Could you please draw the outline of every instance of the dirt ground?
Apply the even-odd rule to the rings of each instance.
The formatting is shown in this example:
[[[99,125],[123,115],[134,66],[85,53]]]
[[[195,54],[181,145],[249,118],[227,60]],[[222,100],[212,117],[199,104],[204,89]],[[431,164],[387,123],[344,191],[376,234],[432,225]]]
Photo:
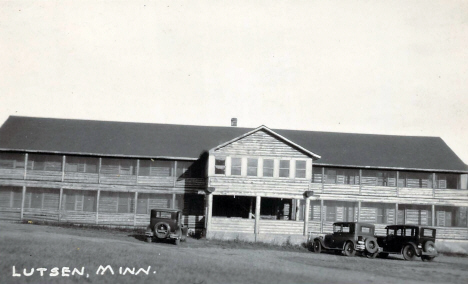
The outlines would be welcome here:
[[[285,249],[254,245],[229,243],[216,241],[190,239],[179,246],[168,243],[145,243],[141,235],[129,232],[74,228],[0,222],[0,283],[186,283],[402,283],[467,283],[468,275],[468,257],[440,256],[430,263],[417,260],[412,262],[404,261],[399,255],[386,259],[369,259],[362,257],[347,257],[323,253],[318,255],[299,248]],[[136,276],[128,272],[123,275],[126,266],[135,272],[142,268]],[[101,275],[100,265],[105,268],[108,264],[113,273],[108,269]],[[122,266],[122,274],[118,271]]]

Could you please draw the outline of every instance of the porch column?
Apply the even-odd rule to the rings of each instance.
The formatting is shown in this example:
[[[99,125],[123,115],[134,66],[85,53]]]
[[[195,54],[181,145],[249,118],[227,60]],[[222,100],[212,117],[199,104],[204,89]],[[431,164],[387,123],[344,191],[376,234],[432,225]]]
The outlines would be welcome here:
[[[324,200],[322,198],[320,201],[320,233],[323,233],[323,217],[324,213],[323,215]]]
[[[61,181],[64,182],[65,172],[66,157],[67,156],[63,155],[62,160],[62,172]]]
[[[101,171],[102,163],[102,159],[100,156],[98,166],[98,182],[100,185],[101,181]],[[99,190],[98,192],[98,198],[99,196]]]
[[[358,207],[357,218],[357,222],[360,222],[361,205],[361,201],[358,201]]]
[[[431,226],[435,226],[435,206],[433,203],[431,210],[432,220],[431,224],[432,222]]]
[[[28,158],[28,153],[26,153],[25,156],[25,164],[23,178],[25,181],[27,176]]]
[[[138,198],[138,193],[136,190],[134,200],[135,207],[134,205],[134,219],[133,223],[134,227],[136,227],[137,219],[137,214]]]
[[[22,198],[21,205],[20,218],[21,222],[23,220],[24,210],[25,195],[26,193],[26,186],[23,186],[22,191]]]
[[[306,197],[305,200],[305,204],[304,221],[304,228],[303,232],[304,236],[307,236],[308,232],[309,217],[310,199]]]
[[[96,202],[96,218],[95,223],[98,224],[99,207],[100,191],[102,190],[98,189],[97,193]]]
[[[255,241],[257,241],[257,239],[259,232],[260,210],[261,202],[261,198],[260,196],[256,196],[256,200],[255,217],[255,226],[254,230],[255,234]]]
[[[208,193],[206,196],[207,200],[207,208],[206,221],[206,235],[208,238],[208,235],[211,229],[212,212],[213,202],[213,195],[212,193]]]
[[[395,225],[398,224],[398,203],[396,203],[395,206],[395,219],[394,223]]]
[[[58,222],[62,221],[61,220],[62,204],[63,192],[63,188],[60,188],[59,198],[59,202],[58,211],[59,209],[58,216]],[[64,159],[65,161],[65,158]]]

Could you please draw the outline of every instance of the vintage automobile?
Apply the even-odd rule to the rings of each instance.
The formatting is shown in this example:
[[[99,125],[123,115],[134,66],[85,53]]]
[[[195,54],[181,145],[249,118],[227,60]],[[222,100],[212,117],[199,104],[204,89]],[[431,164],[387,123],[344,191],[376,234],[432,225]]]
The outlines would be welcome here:
[[[358,252],[370,258],[374,258],[378,255],[379,249],[375,235],[374,237],[375,226],[372,224],[356,222],[338,222],[333,224],[333,234],[328,234],[323,237],[322,236],[308,240],[309,249],[316,253],[320,253],[322,250],[331,251],[340,254],[344,253],[347,256],[354,256]]]
[[[176,245],[180,245],[180,241],[185,241],[187,236],[188,228],[183,225],[182,218],[182,213],[180,210],[166,209],[152,209],[150,215],[150,223],[147,228],[145,235],[146,235],[146,241],[148,242],[164,240],[172,240]]]
[[[402,254],[405,260],[413,260],[417,257],[421,257],[422,261],[432,261],[438,254],[435,247],[436,235],[436,229],[432,228],[413,225],[390,225],[386,227],[387,232],[385,236],[377,236],[378,245],[382,248],[378,256],[385,258],[390,254]]]

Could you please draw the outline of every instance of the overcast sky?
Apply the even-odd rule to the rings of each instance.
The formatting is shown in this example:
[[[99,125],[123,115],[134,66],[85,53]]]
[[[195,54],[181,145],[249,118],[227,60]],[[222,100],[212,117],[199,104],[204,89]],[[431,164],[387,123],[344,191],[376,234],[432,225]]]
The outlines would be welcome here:
[[[229,126],[231,117],[237,117],[241,127],[256,127],[263,124],[271,128],[279,128],[324,131],[424,136],[440,136],[468,164],[468,1],[306,1],[74,1],[0,1],[0,124],[10,115],[160,123]]]

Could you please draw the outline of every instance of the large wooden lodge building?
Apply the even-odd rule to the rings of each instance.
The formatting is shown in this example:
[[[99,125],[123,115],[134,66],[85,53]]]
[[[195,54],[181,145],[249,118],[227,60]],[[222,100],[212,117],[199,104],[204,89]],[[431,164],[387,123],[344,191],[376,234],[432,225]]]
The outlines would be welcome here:
[[[309,233],[318,234],[331,231],[331,224],[336,221],[360,221],[375,223],[379,234],[387,224],[417,224],[437,227],[439,239],[468,240],[468,201],[467,178],[468,168],[440,138],[340,133],[270,129],[264,125],[254,129],[240,128],[116,122],[39,118],[10,116],[0,129],[0,219],[11,220],[66,222],[118,226],[146,227],[149,223],[149,210],[153,208],[177,208],[183,210],[184,222],[192,229],[206,230],[207,237],[240,237],[248,239],[265,240],[274,236],[305,236]]]

